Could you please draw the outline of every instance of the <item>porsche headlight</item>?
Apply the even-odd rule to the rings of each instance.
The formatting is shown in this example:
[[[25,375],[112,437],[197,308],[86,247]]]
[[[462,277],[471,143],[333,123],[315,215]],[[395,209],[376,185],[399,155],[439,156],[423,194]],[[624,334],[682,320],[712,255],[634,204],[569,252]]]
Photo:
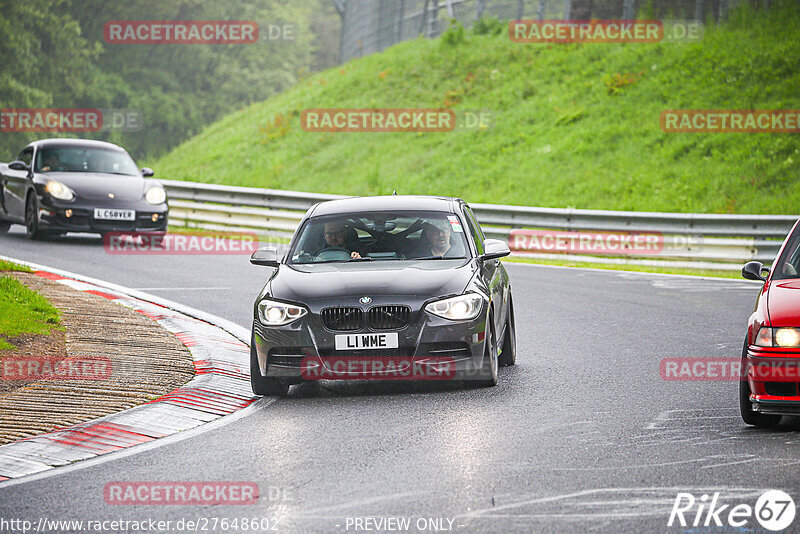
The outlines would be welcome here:
[[[63,184],[53,180],[47,181],[47,183],[45,188],[48,194],[57,199],[67,201],[74,199],[74,194],[72,190]]]
[[[762,327],[759,331],[754,345],[764,347],[800,347],[800,328],[781,327],[783,328]]]
[[[166,194],[165,190],[161,187],[151,187],[147,192],[145,196],[147,202],[152,205],[156,205],[164,203],[166,200]]]
[[[476,318],[481,310],[484,298],[480,295],[475,293],[468,293],[455,297],[447,298],[430,303],[425,306],[425,310],[432,314],[449,320],[460,321],[470,320]]]
[[[275,301],[268,299],[262,299],[258,305],[258,313],[261,323],[267,326],[281,326],[289,323],[301,317],[307,313],[307,310],[303,307]]]

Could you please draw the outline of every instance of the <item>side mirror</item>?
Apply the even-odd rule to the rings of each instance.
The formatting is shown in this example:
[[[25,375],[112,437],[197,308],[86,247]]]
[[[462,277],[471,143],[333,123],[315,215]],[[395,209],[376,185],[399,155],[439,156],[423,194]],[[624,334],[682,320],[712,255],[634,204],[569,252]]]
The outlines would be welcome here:
[[[275,267],[276,269],[280,264],[277,255],[277,250],[272,247],[263,247],[265,248],[260,248],[253,252],[250,258],[251,264],[261,266]]]
[[[484,246],[485,252],[478,258],[482,261],[501,258],[510,255],[511,252],[507,243],[501,240],[493,239],[486,239],[484,242]]]
[[[30,167],[24,162],[19,160],[15,160],[8,164],[9,169],[20,171],[29,171]]]
[[[766,281],[768,275],[770,271],[769,267],[765,267],[761,262],[756,261],[752,261],[745,264],[742,269],[742,276],[746,279],[753,280]]]
[[[152,169],[145,167],[141,169],[142,176],[145,177],[151,177],[154,175],[154,171]]]

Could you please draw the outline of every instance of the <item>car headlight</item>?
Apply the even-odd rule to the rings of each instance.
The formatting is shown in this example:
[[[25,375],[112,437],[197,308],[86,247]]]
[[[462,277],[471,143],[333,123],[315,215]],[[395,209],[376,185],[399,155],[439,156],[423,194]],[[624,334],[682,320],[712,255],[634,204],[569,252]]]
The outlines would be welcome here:
[[[800,328],[782,327],[783,328],[761,327],[758,333],[755,344],[756,346],[767,347],[800,347]]]
[[[48,194],[57,199],[67,201],[74,199],[74,194],[72,190],[68,187],[61,183],[56,181],[51,180],[47,182],[47,183],[45,188]]]
[[[258,313],[261,323],[268,326],[279,326],[287,324],[305,315],[307,311],[304,307],[270,300],[264,299],[258,303]]]
[[[484,298],[480,295],[475,293],[469,293],[459,296],[444,299],[429,303],[425,306],[425,310],[434,315],[447,319],[457,321],[471,320],[477,317],[481,310]]]
[[[166,200],[166,194],[165,190],[161,187],[152,187],[147,191],[145,196],[146,200],[149,204],[156,205],[164,203]]]

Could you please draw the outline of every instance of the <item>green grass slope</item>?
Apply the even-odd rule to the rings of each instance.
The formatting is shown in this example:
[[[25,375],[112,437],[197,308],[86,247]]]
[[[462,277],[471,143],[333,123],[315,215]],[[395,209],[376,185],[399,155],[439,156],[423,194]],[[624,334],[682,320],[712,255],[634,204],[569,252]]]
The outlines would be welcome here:
[[[724,26],[707,27],[704,40],[692,43],[536,45],[511,43],[506,32],[486,36],[467,31],[463,42],[418,39],[307,78],[287,92],[226,117],[152,164],[161,178],[294,190],[363,195],[392,193],[453,195],[477,202],[554,207],[716,213],[800,213],[800,134],[753,133],[663,133],[658,122],[665,109],[800,109],[800,17],[796,3],[768,12],[736,11]],[[491,128],[437,133],[309,133],[300,127],[300,112],[306,108],[347,107],[440,107],[448,104],[456,111],[482,109],[494,113]]]
[[[50,334],[53,329],[60,329],[60,312],[50,304],[48,300],[13,278],[0,275],[0,333],[0,352],[16,348],[8,339],[25,334]],[[0,260],[0,274],[4,271],[13,271],[30,272],[30,268]]]

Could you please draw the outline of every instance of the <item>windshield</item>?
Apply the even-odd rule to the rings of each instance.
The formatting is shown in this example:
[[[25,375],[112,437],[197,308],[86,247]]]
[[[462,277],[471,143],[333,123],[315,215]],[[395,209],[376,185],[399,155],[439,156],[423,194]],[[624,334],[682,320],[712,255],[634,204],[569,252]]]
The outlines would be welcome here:
[[[773,279],[783,279],[800,278],[798,274],[800,271],[800,226],[798,226],[790,237],[782,255],[778,259],[773,267]]]
[[[138,175],[139,171],[131,157],[126,152],[93,147],[89,148],[64,146],[42,148],[37,153],[34,171],[39,173],[56,172],[76,172],[103,173],[129,175]]]
[[[467,258],[468,250],[463,227],[455,214],[440,212],[372,212],[310,218],[300,230],[289,256],[289,263],[304,264],[357,261],[379,261],[457,259]]]

